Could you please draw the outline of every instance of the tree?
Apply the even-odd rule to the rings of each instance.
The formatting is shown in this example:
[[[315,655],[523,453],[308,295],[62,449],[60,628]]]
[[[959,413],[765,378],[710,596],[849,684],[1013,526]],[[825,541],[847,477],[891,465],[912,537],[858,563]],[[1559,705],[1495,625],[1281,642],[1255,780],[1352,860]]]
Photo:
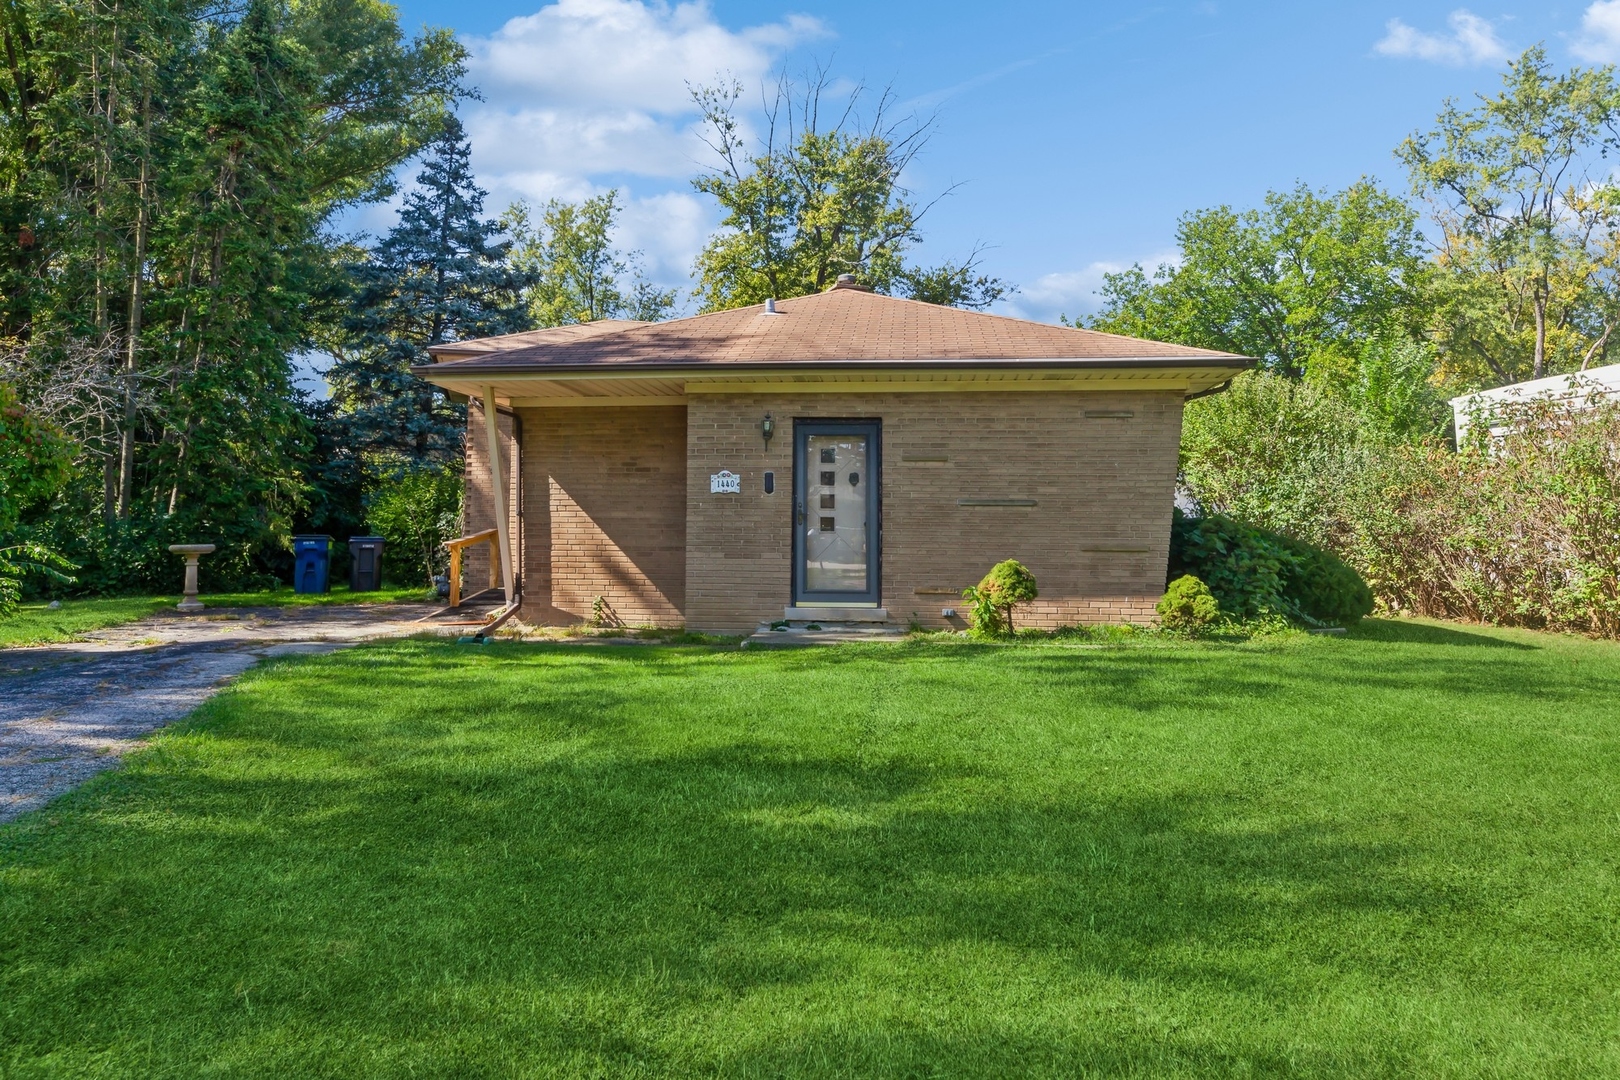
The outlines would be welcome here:
[[[692,94],[708,128],[706,139],[720,165],[693,180],[694,188],[716,199],[722,212],[721,226],[697,258],[695,297],[710,311],[821,292],[847,272],[881,292],[974,308],[985,308],[1010,291],[1002,280],[976,272],[978,251],[963,262],[925,269],[906,265],[905,253],[921,240],[918,224],[929,207],[917,207],[898,179],[925,142],[930,124],[892,118],[893,96],[887,91],[877,97],[869,122],[857,116],[865,94],[857,87],[833,123],[823,122],[827,76],[822,72],[801,90],[782,80],[765,115],[765,131],[759,151],[750,155],[735,108],[744,90],[739,83],[696,89]]]
[[[1536,45],[1508,67],[1501,92],[1466,111],[1448,100],[1431,132],[1412,135],[1396,152],[1410,170],[1414,191],[1431,202],[1440,231],[1438,288],[1440,337],[1449,374],[1463,383],[1509,382],[1586,365],[1606,355],[1615,327],[1620,324],[1620,190],[1611,182],[1609,152],[1620,148],[1620,89],[1610,68],[1578,69],[1554,76],[1542,47]]]
[[[513,240],[512,264],[535,279],[523,294],[529,316],[536,326],[547,327],[614,318],[654,321],[667,317],[675,306],[675,291],[660,289],[645,278],[639,266],[639,252],[621,253],[610,238],[620,212],[617,189],[575,204],[553,198],[544,205],[538,226],[532,222],[528,206],[513,203],[500,222]]]
[[[169,564],[164,538],[211,538],[222,545],[209,574],[239,577],[279,545],[304,497],[298,463],[308,436],[291,388],[288,357],[306,347],[337,264],[325,225],[341,207],[387,195],[392,168],[420,148],[459,89],[463,51],[440,30],[405,40],[391,7],[360,0],[17,0],[0,12],[5,78],[0,79],[0,234],[17,241],[0,244],[0,364],[31,410],[54,421],[75,443],[74,475],[55,503],[23,526],[90,565],[83,579],[90,587],[130,588]]]
[[[1394,332],[1413,333],[1426,266],[1415,213],[1403,202],[1364,180],[1335,195],[1300,186],[1288,192],[1268,192],[1262,208],[1239,212],[1225,206],[1186,214],[1178,224],[1179,263],[1159,266],[1151,276],[1139,266],[1105,277],[1103,310],[1090,324],[1094,329],[1255,356],[1270,370],[1298,379],[1311,363],[1355,362],[1369,343]]]
[[[449,402],[442,391],[409,372],[412,365],[429,362],[428,347],[456,340],[515,332],[531,325],[522,301],[533,276],[508,264],[510,241],[500,240],[498,222],[481,217],[485,192],[474,184],[469,163],[470,151],[459,121],[448,115],[401,210],[398,223],[364,260],[350,267],[353,279],[352,312],[343,322],[343,336],[335,345],[336,362],[327,376],[349,426],[351,443],[363,452],[399,455],[417,465],[444,465],[460,456],[465,419],[464,407]]]

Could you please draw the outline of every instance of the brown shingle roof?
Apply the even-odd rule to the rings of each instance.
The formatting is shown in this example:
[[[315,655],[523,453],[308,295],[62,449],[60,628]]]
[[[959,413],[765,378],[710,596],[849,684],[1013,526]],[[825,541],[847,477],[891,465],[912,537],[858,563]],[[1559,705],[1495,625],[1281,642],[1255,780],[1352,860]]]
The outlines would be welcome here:
[[[431,348],[430,352],[443,359],[458,359],[527,347],[563,343],[603,335],[650,324],[642,321],[607,319],[580,324],[574,324],[449,343]]]
[[[429,351],[445,359],[431,368],[436,374],[532,371],[637,367],[714,369],[732,365],[915,363],[977,361],[1179,361],[1192,366],[1247,367],[1251,360],[1231,354],[980,313],[881,295],[855,288],[841,287],[816,295],[778,301],[774,316],[758,305],[659,323],[586,324],[597,333],[540,331],[485,340],[494,347],[470,357],[478,341],[437,347]]]

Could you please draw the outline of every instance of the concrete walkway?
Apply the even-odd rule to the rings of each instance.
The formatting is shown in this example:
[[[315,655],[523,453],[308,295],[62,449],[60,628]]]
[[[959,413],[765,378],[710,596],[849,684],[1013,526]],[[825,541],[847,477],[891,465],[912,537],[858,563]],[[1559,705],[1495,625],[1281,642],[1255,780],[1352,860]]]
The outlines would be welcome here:
[[[11,820],[114,765],[152,731],[182,717],[263,657],[293,653],[326,652],[365,641],[423,633],[464,634],[483,613],[481,607],[456,613],[453,623],[432,618],[438,608],[424,603],[293,608],[209,609],[198,615],[165,614],[86,635],[85,640],[69,644],[0,650],[0,823]]]

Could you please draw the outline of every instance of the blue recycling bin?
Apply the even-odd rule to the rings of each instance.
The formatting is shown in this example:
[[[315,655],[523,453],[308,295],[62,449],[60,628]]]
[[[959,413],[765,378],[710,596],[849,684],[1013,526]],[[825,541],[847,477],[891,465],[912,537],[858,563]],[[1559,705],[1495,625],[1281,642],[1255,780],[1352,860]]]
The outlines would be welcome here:
[[[329,591],[330,546],[332,538],[327,535],[298,535],[293,538],[295,559],[294,582],[295,593],[323,594]]]

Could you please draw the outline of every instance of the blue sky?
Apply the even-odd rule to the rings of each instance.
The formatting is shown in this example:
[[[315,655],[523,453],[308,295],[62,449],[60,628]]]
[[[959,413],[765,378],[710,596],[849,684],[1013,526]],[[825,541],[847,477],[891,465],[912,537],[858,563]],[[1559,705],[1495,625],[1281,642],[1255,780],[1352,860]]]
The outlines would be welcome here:
[[[1430,122],[1444,99],[1494,91],[1506,59],[1539,40],[1559,67],[1620,59],[1620,1],[1473,8],[1398,0],[1380,4],[1183,2],[1158,4],[884,2],[662,4],[628,0],[482,0],[402,0],[403,24],[449,26],[474,50],[472,79],[487,99],[464,108],[478,173],[494,212],[515,198],[578,197],[617,186],[629,197],[619,240],[643,251],[652,277],[684,284],[690,261],[717,215],[686,181],[706,160],[682,86],[727,72],[751,85],[822,61],[840,78],[892,85],[902,100],[938,116],[934,135],[905,180],[925,200],[959,183],[926,217],[921,260],[961,256],[982,242],[987,268],[1023,289],[1000,310],[1043,320],[1091,312],[1102,272],[1170,254],[1179,213],[1216,204],[1252,206],[1269,190],[1304,183],[1337,189],[1367,174],[1403,192],[1406,180],[1390,154],[1402,137]],[[354,225],[385,228],[391,213],[381,206],[356,215]]]

